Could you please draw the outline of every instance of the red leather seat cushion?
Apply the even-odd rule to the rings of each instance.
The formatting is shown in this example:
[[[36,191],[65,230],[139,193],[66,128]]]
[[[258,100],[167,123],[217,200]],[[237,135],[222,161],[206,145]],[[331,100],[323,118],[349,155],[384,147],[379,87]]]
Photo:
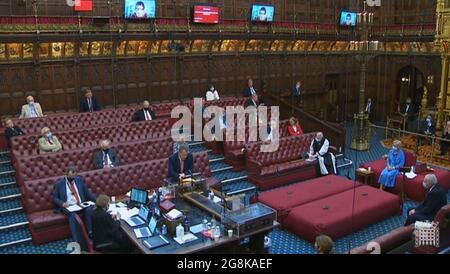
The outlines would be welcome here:
[[[30,227],[37,230],[52,226],[61,225],[67,225],[68,223],[67,217],[64,214],[60,213],[56,213],[52,210],[44,210],[46,211],[42,211],[30,214],[28,216],[30,223]]]
[[[298,235],[302,238],[310,242],[314,242],[317,235],[324,234],[336,239],[352,233],[374,223],[392,216],[401,212],[401,201],[398,196],[367,186],[362,186],[355,189],[331,196],[327,198],[299,206],[291,210],[284,223],[285,227],[290,231]],[[353,203],[353,197],[355,197],[355,201]]]
[[[356,185],[354,182],[343,177],[332,175],[315,179],[270,191],[260,194],[258,198],[261,203],[263,203],[276,210],[279,217],[287,215],[292,208],[339,193],[352,189]],[[356,184],[359,188],[361,184]]]

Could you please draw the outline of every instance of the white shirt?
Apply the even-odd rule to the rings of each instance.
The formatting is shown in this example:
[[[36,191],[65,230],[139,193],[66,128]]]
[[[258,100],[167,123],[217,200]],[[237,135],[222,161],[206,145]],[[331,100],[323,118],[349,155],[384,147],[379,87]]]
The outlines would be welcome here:
[[[366,107],[366,112],[370,112],[371,103],[368,103]]]
[[[112,166],[112,161],[110,159],[109,154],[106,154],[106,163],[103,161],[104,166]],[[103,160],[105,156],[105,152],[101,152],[103,153],[103,158],[102,158]]]
[[[77,204],[77,201],[70,188],[68,184],[70,184],[69,183],[66,178],[66,188],[67,200],[66,202],[68,205],[69,206]],[[75,181],[73,184],[79,196],[79,192],[75,183]],[[81,196],[80,198],[80,203],[81,201]]]
[[[150,112],[148,110],[144,110],[145,120],[147,121],[151,121],[152,119]]]
[[[217,90],[211,91],[212,90],[208,90],[206,94],[206,101],[209,101],[220,100],[220,98]]]
[[[253,89],[253,85],[250,89],[252,95],[256,94],[256,92],[254,88]]]

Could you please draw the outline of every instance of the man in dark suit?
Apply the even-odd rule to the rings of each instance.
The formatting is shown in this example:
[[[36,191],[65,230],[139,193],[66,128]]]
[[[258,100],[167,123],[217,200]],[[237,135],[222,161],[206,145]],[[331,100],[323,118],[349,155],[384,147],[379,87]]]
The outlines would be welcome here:
[[[250,77],[250,79],[248,79],[248,88],[247,86],[244,90],[244,97],[250,97],[255,94],[257,94],[257,90],[253,87],[253,81]]]
[[[93,95],[91,89],[87,89],[85,92],[85,97],[81,100],[80,105],[80,112],[92,112],[99,111],[101,110],[101,106]]]
[[[10,119],[6,119],[5,122],[6,129],[5,134],[6,139],[7,139],[9,143],[11,139],[12,138],[16,136],[24,135],[24,133],[20,127],[14,125],[13,121]]]
[[[401,110],[401,114],[406,117],[406,130],[409,131],[414,131],[413,125],[414,127],[414,121],[416,117],[416,108],[414,104],[413,105],[412,100],[411,98],[407,98],[406,103]]]
[[[428,174],[425,178],[423,182],[423,186],[427,191],[427,195],[424,202],[416,208],[408,210],[408,217],[406,221],[405,226],[413,224],[417,221],[422,221],[420,222],[429,221],[433,221],[435,217],[439,210],[447,204],[447,199],[446,194],[442,187],[438,185],[437,178],[434,174]]]
[[[373,122],[373,115],[375,111],[375,105],[373,103],[371,98],[368,98],[366,106],[364,112],[366,114],[369,116],[369,121],[372,122]]]
[[[169,159],[168,172],[168,176],[173,183],[178,182],[187,175],[194,173],[193,167],[194,163],[193,159],[193,155],[189,151],[189,147],[184,144],[179,147],[178,153],[173,154]]]
[[[298,81],[292,91],[292,95],[299,103],[303,103],[303,90],[301,81]]]
[[[96,200],[96,208],[93,212],[92,220],[93,230],[92,238],[95,250],[105,253],[126,253],[132,250],[132,245],[130,241],[124,233],[120,226],[120,214],[111,215],[108,211],[110,203],[110,198],[102,193]]]
[[[155,120],[156,118],[156,116],[154,112],[150,109],[150,104],[147,100],[143,102],[143,108],[136,111],[133,117],[133,121],[137,122],[144,121],[148,121]]]
[[[117,152],[113,149],[110,148],[110,141],[108,140],[104,140],[100,141],[100,149],[94,153],[94,165],[96,169],[99,169],[115,167],[120,165],[120,161]]]
[[[431,116],[432,115],[428,115],[422,123],[422,134],[430,136],[435,134],[435,124]]]
[[[70,229],[74,240],[79,243],[77,236],[77,223],[75,219],[75,214],[83,213],[88,232],[91,237],[92,233],[92,207],[87,207],[82,210],[72,212],[68,210],[69,207],[75,205],[79,205],[89,201],[95,202],[96,198],[87,187],[83,178],[77,175],[77,171],[75,167],[69,167],[65,177],[62,178],[57,181],[54,188],[53,200],[55,207],[55,211],[60,212],[68,216]]]
[[[253,94],[247,101],[245,106],[247,107],[252,106],[256,108],[262,104],[259,99],[258,95],[257,94]]]

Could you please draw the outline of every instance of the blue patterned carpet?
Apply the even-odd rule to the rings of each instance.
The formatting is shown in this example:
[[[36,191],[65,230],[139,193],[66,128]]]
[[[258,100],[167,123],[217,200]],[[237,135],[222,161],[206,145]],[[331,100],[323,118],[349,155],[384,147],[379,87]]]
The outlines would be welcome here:
[[[337,253],[348,253],[350,249],[361,245],[396,228],[402,226],[406,218],[404,212],[402,216],[396,216],[383,221],[339,239],[335,241]],[[345,157],[350,159],[355,163],[352,167],[341,171],[341,175],[354,178],[355,169],[360,163],[373,161],[379,159],[383,155],[387,153],[387,150],[381,146],[381,139],[384,133],[379,131],[373,133],[371,144],[371,148],[369,152],[356,152],[349,149],[352,136],[351,126],[347,126],[347,147],[345,151]],[[315,252],[313,245],[293,234],[281,229],[275,229],[270,235],[272,242],[271,254],[314,254]],[[4,248],[0,248],[0,253],[29,254],[49,254],[70,253],[66,249],[69,239],[51,243],[45,245],[35,246],[28,242]],[[223,169],[227,170],[212,173],[219,180],[224,180],[246,176],[247,172],[234,172],[228,169],[230,167],[221,160],[222,155],[215,155],[210,152],[210,160],[219,159],[211,164],[212,170]],[[0,244],[28,238],[31,237],[27,227],[23,226],[18,228],[0,232]],[[26,215],[21,211],[0,215],[0,227],[6,225],[23,221],[26,221]],[[254,186],[245,179],[240,179],[226,185],[227,191],[235,191]],[[18,207],[21,206],[20,198],[16,200],[0,201],[0,211]],[[16,194],[20,189],[15,185],[0,188],[0,197],[5,195]],[[2,175],[0,178],[0,184],[14,180],[14,175]],[[192,151],[201,151],[206,149],[200,144],[192,147]],[[413,202],[407,201],[404,207],[405,209],[415,205]],[[3,165],[0,170],[11,170],[11,166]],[[10,158],[4,155],[0,155],[0,159],[7,160]]]

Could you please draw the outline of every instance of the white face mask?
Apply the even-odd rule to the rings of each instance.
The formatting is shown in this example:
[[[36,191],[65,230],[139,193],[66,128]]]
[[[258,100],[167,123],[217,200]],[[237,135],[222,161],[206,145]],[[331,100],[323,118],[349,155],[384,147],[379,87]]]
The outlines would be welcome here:
[[[34,106],[34,101],[30,101],[28,104],[32,106],[33,104]]]

